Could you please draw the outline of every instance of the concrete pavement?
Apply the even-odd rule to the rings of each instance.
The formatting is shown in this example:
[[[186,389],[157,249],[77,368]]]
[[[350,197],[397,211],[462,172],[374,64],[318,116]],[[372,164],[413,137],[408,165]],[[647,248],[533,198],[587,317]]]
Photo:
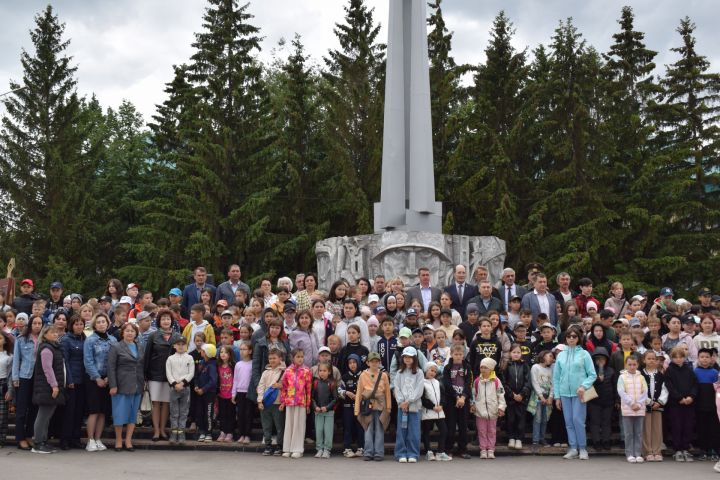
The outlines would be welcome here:
[[[402,477],[438,480],[474,477],[480,474],[487,479],[499,479],[510,477],[514,480],[592,480],[651,478],[655,480],[677,480],[681,478],[720,478],[720,474],[713,472],[713,462],[676,463],[667,459],[662,463],[628,464],[623,457],[595,457],[584,463],[578,460],[568,461],[558,457],[518,456],[499,457],[495,460],[480,460],[477,456],[469,460],[456,459],[451,462],[427,462],[422,460],[417,464],[398,464],[389,455],[384,462],[365,462],[360,459],[345,459],[339,454],[328,460],[314,459],[311,454],[297,460],[274,457],[264,457],[259,454],[232,452],[167,451],[105,452],[89,453],[81,451],[60,452],[50,455],[33,454],[6,447],[0,450],[0,478],[7,479],[27,478],[34,480],[56,480],[90,478],[109,480],[176,478],[193,478],[203,480],[241,475],[248,480],[271,480],[283,478],[324,480],[385,479]]]

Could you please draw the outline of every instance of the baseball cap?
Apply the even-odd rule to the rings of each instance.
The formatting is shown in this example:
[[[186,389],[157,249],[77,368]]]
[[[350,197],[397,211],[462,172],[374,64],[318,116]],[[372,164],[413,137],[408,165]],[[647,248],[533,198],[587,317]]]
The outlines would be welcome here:
[[[406,313],[406,317],[413,316],[417,316],[418,314],[415,308],[409,308]]]
[[[137,314],[135,318],[137,323],[151,316],[151,314],[150,312],[142,311]]]
[[[556,330],[555,329],[550,323],[545,323],[539,327],[539,329],[548,328],[552,330]]]
[[[415,334],[423,334],[423,330],[422,329],[418,327],[413,329],[412,332],[413,336]]]
[[[373,313],[376,315],[380,313],[386,313],[386,310],[384,306],[380,305],[378,305],[373,309]]]
[[[64,288],[62,283],[58,281],[51,282],[50,289],[62,289]]]
[[[669,287],[665,287],[661,289],[659,295],[662,297],[670,296],[672,297],[674,293],[673,294],[673,290]]]
[[[705,287],[701,289],[700,289],[698,293],[698,296],[711,296],[712,294],[711,290],[709,288]]]
[[[404,327],[399,330],[398,337],[410,338],[412,336],[412,332],[409,328],[405,327]]]
[[[318,353],[319,354],[324,352],[331,353],[331,352],[330,348],[326,346],[323,346],[319,348]]]
[[[132,301],[130,297],[128,296],[122,296],[120,300],[119,299],[119,304],[125,304],[132,305]]]
[[[284,312],[295,312],[296,310],[296,306],[293,302],[289,301],[284,303]]]
[[[414,347],[410,346],[404,348],[402,352],[402,356],[410,356],[414,357],[417,356],[417,351]]]
[[[112,298],[109,296],[103,296],[98,299],[99,304],[105,302],[110,303],[112,302]]]
[[[479,308],[476,304],[472,303],[468,305],[466,309],[466,314],[473,313],[479,313]]]
[[[370,294],[368,297],[368,303],[379,302],[379,298],[377,294]]]
[[[201,347],[203,351],[204,351],[208,358],[214,358],[216,355],[217,351],[216,346],[212,344],[206,343]]]
[[[23,279],[20,284],[23,285],[29,285],[34,287],[34,283],[32,279]]]
[[[168,296],[182,296],[182,293],[180,289],[178,288],[172,288],[169,292]]]
[[[228,316],[232,316],[233,314],[234,313],[230,310],[225,310],[221,313],[221,317]]]
[[[372,352],[368,354],[366,362],[375,361],[375,360],[380,361],[381,359],[381,357],[379,353],[375,352]],[[320,351],[322,351],[323,348],[328,348],[326,347],[321,347]],[[329,351],[329,349],[326,350]]]
[[[640,321],[637,317],[633,317],[630,321],[629,323],[630,327],[642,326]]]
[[[646,298],[642,296],[638,294],[638,295],[633,296],[630,300],[631,302],[635,301],[639,301],[641,302]]]
[[[428,330],[434,331],[435,329],[432,324],[427,324],[422,327],[422,329],[423,331]]]
[[[131,283],[127,285],[126,290],[126,291],[131,289],[134,288],[140,289],[140,285],[135,283]]]

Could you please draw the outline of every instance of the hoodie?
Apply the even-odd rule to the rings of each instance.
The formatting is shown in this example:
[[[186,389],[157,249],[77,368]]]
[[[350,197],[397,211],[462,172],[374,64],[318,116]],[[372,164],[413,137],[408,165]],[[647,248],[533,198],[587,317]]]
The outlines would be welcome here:
[[[210,359],[201,361],[198,371],[198,375],[195,381],[195,386],[203,390],[203,395],[207,395],[209,394],[214,396],[217,390],[218,378],[218,374],[216,361],[215,357]]]
[[[204,319],[201,324],[197,324],[193,321],[187,324],[182,333],[182,335],[186,338],[188,347],[188,354],[195,350],[194,338],[196,333],[205,333],[205,343],[215,344],[216,342],[214,330],[212,326]]]
[[[671,362],[664,374],[665,378],[665,385],[668,391],[668,406],[675,406],[684,407],[684,405],[680,405],[679,401],[686,397],[696,398],[698,394],[698,381],[691,365],[686,362],[681,367]]]
[[[596,346],[592,357],[597,377],[594,384],[598,397],[590,401],[595,405],[606,407],[611,407],[615,405],[616,401],[617,379],[615,369],[610,364],[607,348],[600,346]],[[595,361],[598,357],[603,357],[606,361],[605,367],[600,368]]]
[[[496,369],[500,366],[502,355],[502,342],[493,334],[488,338],[483,338],[479,333],[472,342],[470,346],[470,351],[468,356],[468,360],[475,376],[479,375],[480,362],[485,358],[492,358],[496,363]]]

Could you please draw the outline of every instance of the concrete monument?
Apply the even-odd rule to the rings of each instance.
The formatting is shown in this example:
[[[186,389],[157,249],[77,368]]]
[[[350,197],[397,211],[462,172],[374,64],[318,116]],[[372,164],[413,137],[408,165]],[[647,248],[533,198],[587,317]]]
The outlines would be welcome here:
[[[319,289],[328,290],[334,280],[344,278],[351,282],[361,277],[372,277],[376,274],[384,274],[388,279],[398,277],[407,285],[416,285],[418,268],[430,268],[432,285],[444,286],[451,282],[454,264],[465,264],[470,274],[479,264],[488,267],[491,281],[499,281],[505,258],[505,242],[495,237],[477,237],[442,234],[442,206],[435,198],[431,113],[426,17],[426,0],[390,0],[386,75],[381,199],[374,207],[375,234],[350,237],[335,237],[316,242],[318,265]]]

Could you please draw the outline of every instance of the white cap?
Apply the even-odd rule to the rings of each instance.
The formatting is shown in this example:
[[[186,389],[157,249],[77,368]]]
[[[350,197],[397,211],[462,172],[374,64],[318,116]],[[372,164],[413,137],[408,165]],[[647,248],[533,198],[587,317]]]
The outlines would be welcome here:
[[[130,297],[128,296],[124,296],[119,300],[119,304],[125,304],[132,305],[132,301]]]
[[[330,353],[332,353],[329,347],[325,346],[319,347],[318,354],[325,352]]]
[[[368,297],[368,304],[374,302],[379,302],[379,296],[376,294],[370,294]]]

